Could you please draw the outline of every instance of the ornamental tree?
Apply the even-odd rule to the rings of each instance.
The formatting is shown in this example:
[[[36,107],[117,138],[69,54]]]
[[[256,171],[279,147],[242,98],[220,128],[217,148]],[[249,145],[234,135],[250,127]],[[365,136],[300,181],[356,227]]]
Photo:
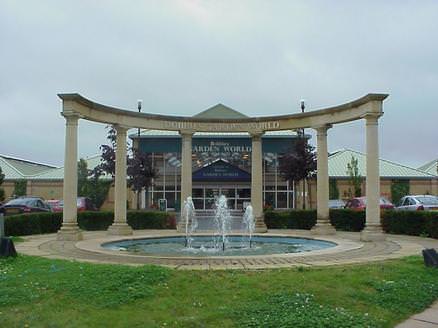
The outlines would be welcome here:
[[[280,174],[284,180],[288,181],[292,181],[294,183],[297,181],[303,180],[312,176],[317,168],[315,148],[306,141],[308,140],[304,138],[300,138],[296,140],[295,148],[285,154],[280,158],[279,167]],[[305,187],[303,183],[303,209],[305,209]]]
[[[139,193],[143,188],[146,189],[152,184],[152,179],[157,177],[157,172],[153,167],[151,158],[149,154],[140,151],[131,147],[127,159],[127,164],[128,186],[139,195]],[[111,176],[113,182],[115,175],[115,162],[116,156],[115,152],[116,146],[116,132],[114,128],[110,127],[108,132],[107,139],[109,140],[109,144],[103,145],[100,146],[101,152],[101,163],[95,167],[92,174],[95,178],[103,174],[107,174]],[[137,210],[139,207],[139,203],[137,200]]]
[[[354,192],[354,197],[359,197],[362,195],[362,191],[361,184],[362,186],[363,177],[360,175],[358,165],[358,160],[353,156],[352,155],[350,163],[347,163],[347,174],[349,177],[349,181],[353,188]]]

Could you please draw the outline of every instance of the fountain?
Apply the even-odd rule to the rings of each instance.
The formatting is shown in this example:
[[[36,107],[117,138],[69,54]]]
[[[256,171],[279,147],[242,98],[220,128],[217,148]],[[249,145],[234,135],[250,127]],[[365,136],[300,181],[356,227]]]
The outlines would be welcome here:
[[[228,208],[227,199],[223,194],[215,201],[216,208],[215,212],[214,221],[216,228],[214,242],[214,247],[217,249],[222,249],[222,251],[225,251],[226,245],[228,242],[227,236],[231,231],[231,220],[230,211]]]
[[[251,205],[248,205],[245,210],[245,212],[243,218],[243,230],[246,234],[246,235],[249,240],[249,246],[251,249],[252,245],[252,235],[255,229],[255,222],[253,213],[253,209]]]
[[[156,238],[147,238],[109,242],[101,245],[105,248],[138,254],[168,256],[192,256],[196,257],[203,256],[248,256],[259,255],[282,254],[311,251],[336,246],[332,242],[302,238],[266,235],[266,236],[253,235],[255,228],[255,222],[252,205],[247,206],[244,214],[242,223],[243,233],[239,235],[231,235],[232,221],[231,211],[228,207],[226,196],[222,195],[216,199],[214,216],[212,217],[214,229],[214,234],[194,235],[198,225],[198,219],[195,214],[195,208],[191,197],[186,198],[181,214],[181,223],[185,225],[185,236],[168,236]],[[257,242],[257,247],[252,247],[252,242]],[[181,246],[185,243],[185,247]]]
[[[186,198],[188,199],[184,201],[184,206],[182,212],[182,219],[184,223],[185,221],[185,247],[188,248],[192,248],[192,245],[193,239],[192,235],[195,231],[198,225],[198,223],[196,217],[194,204],[191,196]]]

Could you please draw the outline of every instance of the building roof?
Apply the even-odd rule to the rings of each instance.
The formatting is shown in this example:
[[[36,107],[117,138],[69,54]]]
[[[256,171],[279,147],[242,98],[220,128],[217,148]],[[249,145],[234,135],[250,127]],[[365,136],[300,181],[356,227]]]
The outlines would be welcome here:
[[[62,167],[58,167],[60,168],[55,168],[47,171],[37,176],[33,177],[33,180],[62,180],[64,177],[64,168]],[[87,168],[90,170],[94,169],[96,166],[100,164],[101,155],[100,154],[96,154],[96,155],[91,156],[84,159],[87,163]],[[105,175],[104,174],[103,178],[110,178],[109,176]]]
[[[219,103],[220,104],[218,104],[207,109],[193,116],[193,117],[197,118],[214,119],[234,119],[247,118],[249,117],[231,108]]]
[[[329,177],[348,178],[347,169],[347,164],[350,163],[352,157],[356,158],[358,162],[359,175],[366,176],[366,154],[356,151],[348,149],[342,149],[329,155]],[[413,178],[428,179],[436,177],[436,175],[430,174],[421,170],[406,166],[401,164],[386,160],[380,158],[379,162],[380,172],[380,177],[396,179],[398,178],[403,179]]]
[[[9,180],[24,179],[35,176],[53,169],[57,167],[54,166],[21,159],[9,156],[0,155],[0,166],[4,175],[5,175],[5,180]]]
[[[434,175],[438,175],[438,159],[435,159],[419,167],[418,169]]]

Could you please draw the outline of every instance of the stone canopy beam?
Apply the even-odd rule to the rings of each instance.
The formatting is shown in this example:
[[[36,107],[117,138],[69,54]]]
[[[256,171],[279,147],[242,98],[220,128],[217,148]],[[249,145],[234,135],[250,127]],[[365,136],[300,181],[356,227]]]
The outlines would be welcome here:
[[[389,96],[385,94],[376,94],[372,93],[351,102],[329,108],[295,114],[232,119],[206,119],[181,116],[173,116],[143,113],[115,108],[94,102],[76,93],[57,94],[63,101],[63,114],[74,113],[84,119],[107,124],[117,124],[135,128],[178,131],[185,130],[194,130],[198,132],[235,132],[266,131],[274,131],[305,128],[346,122],[361,119],[370,114],[382,114],[382,102]]]

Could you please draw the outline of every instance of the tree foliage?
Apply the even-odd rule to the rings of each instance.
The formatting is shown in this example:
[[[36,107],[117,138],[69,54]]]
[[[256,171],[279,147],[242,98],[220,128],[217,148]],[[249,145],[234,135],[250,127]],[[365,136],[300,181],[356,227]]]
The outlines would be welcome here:
[[[15,180],[14,187],[14,195],[17,196],[26,196],[26,194],[27,180],[21,179],[16,181]]]
[[[5,176],[2,171],[2,169],[0,166],[0,187],[3,183],[4,179]],[[3,188],[0,188],[0,202],[4,200],[5,193]]]
[[[98,174],[93,170],[89,170],[87,167],[87,162],[81,158],[78,163],[78,196],[90,198],[91,202],[98,208],[102,206],[107,196],[112,183],[112,180],[105,180],[101,178],[102,174]]]
[[[404,196],[408,195],[410,191],[410,185],[409,180],[392,180],[391,185],[391,197],[393,204],[398,204],[401,198]]]
[[[127,166],[128,186],[134,191],[138,192],[145,188],[147,189],[151,184],[153,178],[157,178],[157,172],[153,167],[150,155],[134,148],[130,148],[130,153],[127,158]],[[115,173],[115,163],[116,157],[115,150],[117,146],[116,143],[116,130],[110,126],[107,138],[110,144],[101,145],[101,162],[93,171],[94,176],[99,176],[103,174],[111,175],[114,181]]]
[[[133,148],[132,150],[132,157],[128,158],[128,164],[127,173],[129,178],[128,185],[133,191],[140,192],[143,188],[147,188],[152,184],[152,179],[157,177],[157,171],[153,168],[151,159],[150,154],[141,151]]]
[[[349,181],[352,186],[354,190],[354,197],[360,197],[362,194],[362,190],[361,186],[362,186],[363,177],[360,175],[358,165],[358,161],[353,155],[350,162],[351,163],[347,163],[347,172],[346,172],[349,177]]]
[[[339,190],[337,184],[337,180],[335,179],[329,179],[329,199],[339,199]]]
[[[297,140],[295,148],[282,156],[280,159],[279,168],[280,174],[284,180],[295,181],[299,181],[311,177],[314,173],[317,167],[316,156],[315,150],[313,146],[309,144],[305,138],[302,138]]]

